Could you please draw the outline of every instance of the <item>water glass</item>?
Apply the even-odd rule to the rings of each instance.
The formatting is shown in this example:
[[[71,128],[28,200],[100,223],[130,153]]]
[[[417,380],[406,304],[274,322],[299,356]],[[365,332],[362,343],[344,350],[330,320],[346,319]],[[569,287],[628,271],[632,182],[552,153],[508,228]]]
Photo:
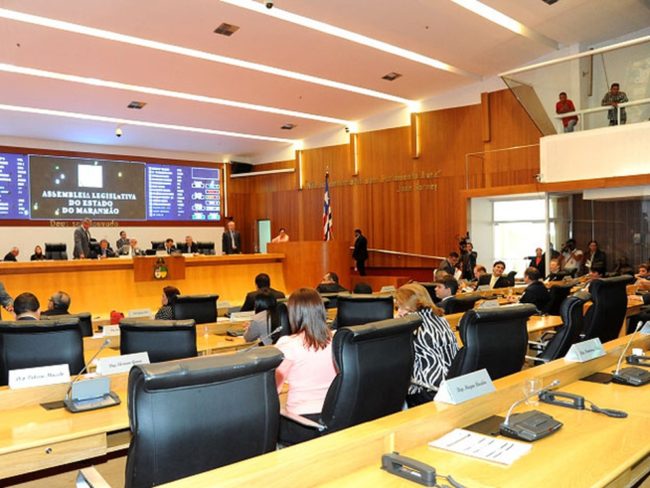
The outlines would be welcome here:
[[[525,380],[523,387],[523,392],[526,397],[531,396],[526,400],[526,404],[530,406],[538,406],[539,403],[537,395],[532,392],[538,392],[542,387],[542,382],[541,378],[534,377]]]

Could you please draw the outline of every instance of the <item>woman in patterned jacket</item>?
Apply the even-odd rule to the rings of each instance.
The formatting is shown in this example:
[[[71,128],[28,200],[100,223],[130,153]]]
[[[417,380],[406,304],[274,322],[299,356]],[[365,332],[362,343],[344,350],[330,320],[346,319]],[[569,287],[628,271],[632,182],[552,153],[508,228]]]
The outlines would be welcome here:
[[[458,350],[456,339],[441,309],[435,306],[427,290],[422,285],[411,283],[398,288],[396,295],[396,301],[398,308],[398,316],[403,316],[410,313],[417,313],[423,320],[422,326],[417,330],[414,342],[415,356],[411,385],[408,392],[407,403],[410,408],[432,400],[447,372]]]

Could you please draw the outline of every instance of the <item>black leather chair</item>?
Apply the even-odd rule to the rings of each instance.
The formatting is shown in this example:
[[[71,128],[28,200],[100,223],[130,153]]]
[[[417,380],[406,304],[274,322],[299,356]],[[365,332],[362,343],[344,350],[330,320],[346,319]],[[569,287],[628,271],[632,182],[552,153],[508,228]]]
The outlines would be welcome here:
[[[557,329],[556,333],[552,335],[550,340],[536,356],[531,358],[535,364],[540,364],[564,357],[572,345],[579,340],[580,334],[583,328],[583,307],[586,301],[576,296],[566,297],[560,308],[563,325]]]
[[[67,249],[67,245],[64,243],[45,243],[45,251],[44,251],[46,259],[51,260],[68,260]]]
[[[172,306],[174,319],[178,320],[189,319],[195,320],[197,324],[209,323],[216,322],[217,318],[217,301],[220,295],[212,294],[206,294],[204,295],[181,295],[177,296]]]
[[[150,241],[151,243],[151,249],[155,251],[164,249],[164,241]]]
[[[509,286],[515,286],[516,271],[510,271],[506,276],[507,280],[508,278]]]
[[[393,296],[359,295],[340,295],[337,301],[337,313],[335,323],[335,328],[365,324],[387,319],[392,318],[394,314]]]
[[[447,314],[461,313],[473,309],[477,301],[483,298],[480,294],[458,294],[448,299],[445,303],[446,307],[445,308]]]
[[[79,326],[83,337],[91,337],[93,334],[93,329],[92,322],[91,313],[87,312],[82,312],[76,314],[54,315],[46,316],[41,314],[41,320],[53,320],[61,318],[75,318],[79,319]]]
[[[338,292],[336,293],[319,293],[319,294],[323,300],[326,309],[334,308],[338,307],[337,306],[339,294]]]
[[[634,281],[634,277],[626,275],[595,280],[590,283],[589,288],[593,303],[586,313],[583,335],[585,340],[598,337],[603,344],[617,338],[624,321],[627,310],[627,297],[626,286]]]
[[[279,405],[274,372],[282,360],[282,354],[274,347],[264,347],[237,354],[227,355],[216,355],[162,364],[134,366],[129,373],[128,392],[128,409],[132,436],[127,459],[125,487],[130,488],[151,487],[269,452],[276,448],[279,417]]]
[[[287,335],[291,335],[291,329],[289,321],[287,304],[284,302],[279,302],[276,306],[275,313],[275,317],[272,318],[272,323],[275,327],[279,326],[281,328],[280,332],[272,335],[273,345],[277,342],[280,337]]]
[[[554,285],[549,288],[549,293],[550,297],[546,309],[541,312],[550,315],[560,315],[560,308],[564,300],[568,297],[573,286],[571,283],[566,285]]]
[[[142,352],[147,352],[151,363],[167,361],[197,356],[195,320],[184,320],[180,321],[170,320],[153,320],[121,319],[120,324],[120,354],[128,354]]]
[[[71,376],[78,374],[84,367],[84,357],[83,340],[78,318],[57,318],[47,321],[25,320],[0,322],[0,385],[7,385],[9,370],[64,364],[68,364]]]
[[[463,315],[459,324],[459,331],[463,346],[455,357],[448,371],[447,378],[452,378],[486,368],[492,380],[520,371],[524,363],[528,342],[527,322],[529,317],[537,312],[536,307],[532,304],[519,304],[495,308],[470,310]]]
[[[437,304],[440,300],[436,295],[435,291],[438,285],[434,282],[420,282],[419,284],[423,286],[426,289],[430,296],[433,302]]]
[[[421,318],[414,313],[403,318],[393,319],[351,327],[343,327],[334,334],[332,346],[334,362],[338,373],[328,390],[324,403],[319,422],[314,422],[300,416],[286,414],[287,418],[305,426],[305,436],[309,438],[333,432],[397,412],[402,409],[411,379],[414,357],[414,332],[422,323]]]
[[[199,242],[201,241],[197,242],[197,250],[199,254],[208,255],[214,255],[215,253],[215,243],[213,242]]]

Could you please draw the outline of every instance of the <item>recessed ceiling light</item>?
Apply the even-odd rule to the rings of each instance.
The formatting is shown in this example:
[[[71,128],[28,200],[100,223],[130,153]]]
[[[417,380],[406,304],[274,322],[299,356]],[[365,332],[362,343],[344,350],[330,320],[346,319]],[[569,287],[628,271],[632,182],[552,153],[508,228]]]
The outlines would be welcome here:
[[[394,72],[390,72],[383,76],[382,79],[389,81],[393,81],[398,78],[402,76],[400,73]]]
[[[221,0],[223,2],[276,18],[314,30],[372,48],[441,70],[476,79],[482,79],[480,75],[464,70],[430,57],[375,39],[329,24],[283,10],[276,7],[271,9],[264,8],[264,2],[260,3],[248,0]]]
[[[224,22],[224,23],[220,24],[214,31],[214,33],[222,35],[228,37],[232,36],[235,32],[239,30],[239,26],[234,25],[230,24]]]
[[[126,125],[187,132],[242,138],[266,141],[296,144],[296,140],[259,135],[204,128],[198,127],[159,123],[144,121],[103,116],[97,115],[38,108],[31,107],[0,104],[0,110],[15,112],[59,117],[100,122],[105,122],[113,124]]]
[[[288,123],[281,126],[281,129],[286,130],[291,130],[296,127],[296,124]]]
[[[207,103],[263,112],[320,121],[334,124],[349,125],[351,121],[326,116],[295,111],[217,98],[144,86],[128,84],[118,82],[78,76],[0,63],[0,72],[6,72],[83,84],[130,91],[203,103]]]
[[[146,102],[137,101],[133,101],[128,104],[127,108],[131,109],[135,109],[139,110],[143,108],[146,104]]]
[[[156,50],[207,61],[229,65],[301,81],[368,96],[410,106],[414,101],[382,92],[319,77],[262,64],[175,45],[114,32],[50,18],[33,15],[4,8],[0,8],[0,18],[7,19],[79,34],[88,36]]]

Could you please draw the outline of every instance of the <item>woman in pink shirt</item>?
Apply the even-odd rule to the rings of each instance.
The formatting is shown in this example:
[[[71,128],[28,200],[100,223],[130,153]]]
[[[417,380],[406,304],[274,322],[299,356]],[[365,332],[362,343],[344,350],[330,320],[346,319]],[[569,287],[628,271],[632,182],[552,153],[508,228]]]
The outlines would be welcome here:
[[[332,333],[326,322],[326,312],[320,296],[314,289],[302,288],[291,294],[287,303],[292,335],[280,337],[276,345],[284,354],[284,359],[276,371],[276,382],[279,393],[284,383],[289,384],[286,407],[287,413],[300,415],[318,422],[328,388],[336,375],[332,353]],[[318,436],[318,430],[308,429],[293,421],[282,417],[280,427],[280,443],[288,445],[304,441]]]

